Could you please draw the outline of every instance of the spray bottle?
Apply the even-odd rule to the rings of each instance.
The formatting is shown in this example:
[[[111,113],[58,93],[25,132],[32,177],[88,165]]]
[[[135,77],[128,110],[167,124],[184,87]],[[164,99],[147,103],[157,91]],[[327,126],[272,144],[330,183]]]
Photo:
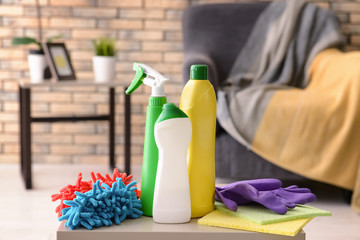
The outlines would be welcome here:
[[[136,72],[136,75],[128,89],[126,90],[126,94],[130,94],[133,92],[143,83],[152,88],[152,93],[148,103],[146,117],[144,145],[142,170],[141,191],[141,196],[142,210],[145,216],[152,216],[153,201],[155,184],[158,161],[158,150],[154,136],[154,129],[155,123],[162,111],[162,107],[167,101],[164,93],[164,89],[163,85],[168,79],[147,65],[139,63],[134,63],[133,68]]]

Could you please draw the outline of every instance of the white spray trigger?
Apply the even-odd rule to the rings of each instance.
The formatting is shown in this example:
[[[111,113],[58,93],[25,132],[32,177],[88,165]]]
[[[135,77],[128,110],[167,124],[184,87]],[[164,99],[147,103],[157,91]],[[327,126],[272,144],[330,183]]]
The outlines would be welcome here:
[[[143,83],[151,87],[152,87],[152,95],[150,96],[159,97],[165,96],[164,91],[163,83],[166,81],[170,80],[152,68],[146,65],[141,63],[137,63],[138,66],[141,66],[146,76],[143,80]]]

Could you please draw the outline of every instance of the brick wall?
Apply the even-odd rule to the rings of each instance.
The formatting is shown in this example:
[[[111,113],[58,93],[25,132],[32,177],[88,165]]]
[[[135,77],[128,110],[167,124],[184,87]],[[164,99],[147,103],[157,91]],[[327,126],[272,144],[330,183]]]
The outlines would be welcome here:
[[[134,61],[146,63],[172,79],[165,87],[169,102],[179,103],[181,90],[182,49],[181,20],[183,9],[190,5],[209,3],[240,2],[242,1],[200,0],[39,0],[41,6],[43,33],[45,37],[61,34],[69,50],[79,81],[92,81],[93,76],[91,58],[93,54],[91,39],[106,36],[115,38],[118,51],[116,67],[116,81],[125,86],[135,77],[131,66]],[[27,81],[29,76],[26,56],[28,47],[11,47],[11,38],[19,36],[26,36],[38,37],[35,0],[0,0],[0,163],[19,162],[18,130],[18,106],[17,84],[19,80]],[[58,123],[54,124],[33,124],[33,150],[35,162],[62,163],[104,163],[108,162],[107,133],[107,124],[97,123],[71,124]],[[107,88],[85,87],[54,89],[47,87],[39,87],[33,90],[32,101],[32,114],[39,116],[69,113],[103,113],[107,111]],[[332,9],[338,14],[349,43],[348,50],[358,49],[360,45],[360,1],[313,1],[323,7]],[[146,105],[150,92],[150,88],[142,87],[132,95],[132,161],[141,164]],[[116,123],[117,163],[122,164],[123,144],[123,102],[122,97],[123,91],[120,87],[117,91]]]

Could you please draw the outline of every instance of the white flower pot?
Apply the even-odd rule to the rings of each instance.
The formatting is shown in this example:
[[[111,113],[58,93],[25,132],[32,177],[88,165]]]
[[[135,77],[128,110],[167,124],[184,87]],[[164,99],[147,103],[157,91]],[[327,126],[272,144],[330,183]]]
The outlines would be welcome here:
[[[44,54],[34,54],[30,53],[29,55],[28,53],[28,60],[30,75],[30,79],[31,83],[39,83],[43,82],[44,78],[44,71],[48,64],[46,58]]]
[[[113,56],[94,56],[93,59],[93,68],[95,76],[95,82],[99,83],[103,83],[110,82],[114,80],[115,70],[115,66],[116,58]]]

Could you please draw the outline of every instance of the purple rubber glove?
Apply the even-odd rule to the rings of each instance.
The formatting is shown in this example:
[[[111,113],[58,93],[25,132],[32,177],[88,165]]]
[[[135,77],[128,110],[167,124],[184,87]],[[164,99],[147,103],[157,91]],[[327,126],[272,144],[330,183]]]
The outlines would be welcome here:
[[[285,188],[281,188],[282,184],[280,180],[276,179],[258,179],[256,180],[238,181],[222,187],[216,187],[215,192],[215,199],[224,203],[231,211],[236,211],[238,205],[243,205],[252,202],[256,202],[279,214],[284,214],[287,212],[287,208],[294,208],[298,204],[303,204],[315,201],[316,197],[308,188],[299,188],[295,185]]]

